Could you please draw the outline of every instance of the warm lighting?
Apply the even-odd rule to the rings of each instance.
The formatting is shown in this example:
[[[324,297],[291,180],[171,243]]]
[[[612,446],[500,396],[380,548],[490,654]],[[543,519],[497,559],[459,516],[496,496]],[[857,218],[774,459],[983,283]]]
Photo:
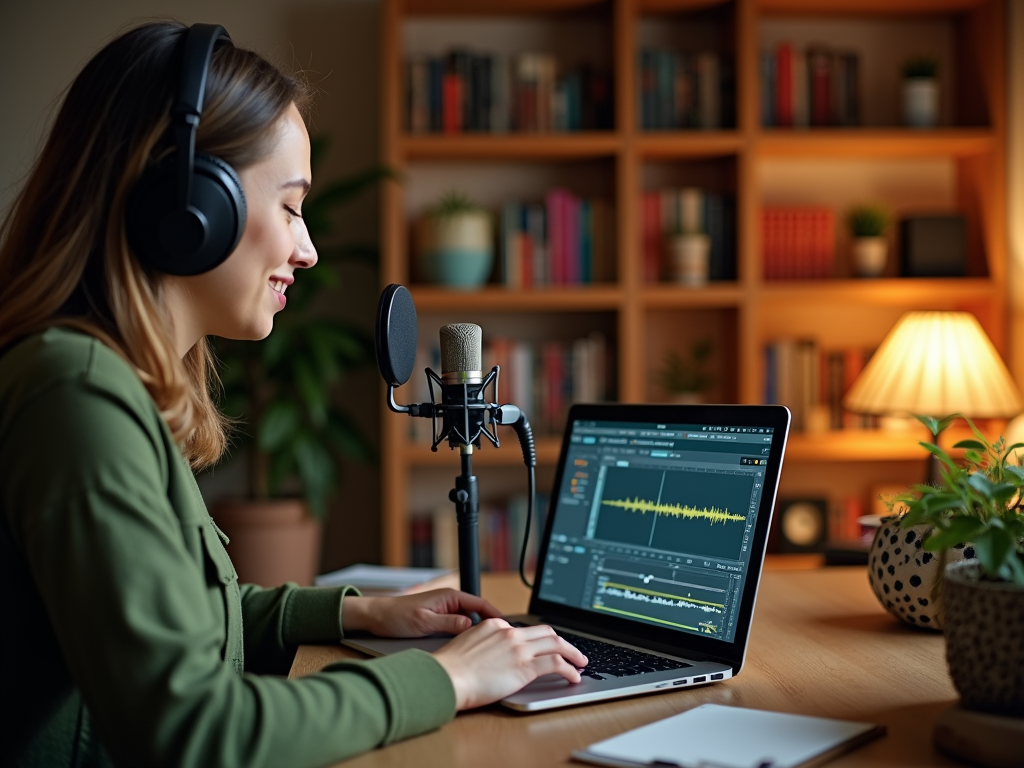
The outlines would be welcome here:
[[[974,316],[966,312],[938,311],[918,311],[905,314],[884,340],[844,399],[844,406],[851,411],[870,414],[908,413],[942,417],[955,412],[973,418],[1009,418],[1024,410],[1021,396],[1000,356]]]

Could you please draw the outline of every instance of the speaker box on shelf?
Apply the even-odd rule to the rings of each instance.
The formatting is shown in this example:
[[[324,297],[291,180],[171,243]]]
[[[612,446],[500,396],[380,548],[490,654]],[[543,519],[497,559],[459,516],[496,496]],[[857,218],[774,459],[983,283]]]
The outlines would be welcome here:
[[[966,223],[963,217],[958,215],[909,216],[900,221],[901,262],[902,276],[907,277],[964,277],[967,272]]]

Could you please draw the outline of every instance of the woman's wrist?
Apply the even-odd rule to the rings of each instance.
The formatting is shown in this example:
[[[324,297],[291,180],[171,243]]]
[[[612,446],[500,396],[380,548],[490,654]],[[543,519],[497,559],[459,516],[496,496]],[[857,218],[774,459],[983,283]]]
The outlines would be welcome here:
[[[351,631],[367,630],[369,626],[369,606],[373,598],[351,595],[347,595],[343,598],[342,607],[342,631]]]

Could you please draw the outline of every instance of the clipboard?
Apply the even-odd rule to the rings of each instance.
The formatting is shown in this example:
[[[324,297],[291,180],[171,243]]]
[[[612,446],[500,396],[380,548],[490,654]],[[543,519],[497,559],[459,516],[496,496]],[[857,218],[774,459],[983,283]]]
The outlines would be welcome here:
[[[713,704],[705,704],[682,713],[593,744],[582,750],[573,751],[572,756],[576,760],[606,766],[633,768],[653,766],[687,768],[809,768],[823,763],[866,742],[885,734],[884,725],[790,714]]]

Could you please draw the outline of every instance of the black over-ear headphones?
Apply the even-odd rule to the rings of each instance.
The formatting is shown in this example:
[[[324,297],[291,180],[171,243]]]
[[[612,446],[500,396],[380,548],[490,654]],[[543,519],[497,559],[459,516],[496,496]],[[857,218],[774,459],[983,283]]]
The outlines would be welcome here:
[[[142,263],[160,272],[175,275],[196,275],[213,269],[228,257],[239,241],[246,223],[246,202],[239,178],[231,166],[218,158],[195,153],[196,134],[201,115],[210,60],[215,46],[219,41],[231,42],[227,32],[220,25],[194,24],[186,33],[183,48],[182,67],[176,100],[172,105],[170,130],[173,135],[175,152],[145,171],[130,193],[126,211],[126,230],[129,246]]]

